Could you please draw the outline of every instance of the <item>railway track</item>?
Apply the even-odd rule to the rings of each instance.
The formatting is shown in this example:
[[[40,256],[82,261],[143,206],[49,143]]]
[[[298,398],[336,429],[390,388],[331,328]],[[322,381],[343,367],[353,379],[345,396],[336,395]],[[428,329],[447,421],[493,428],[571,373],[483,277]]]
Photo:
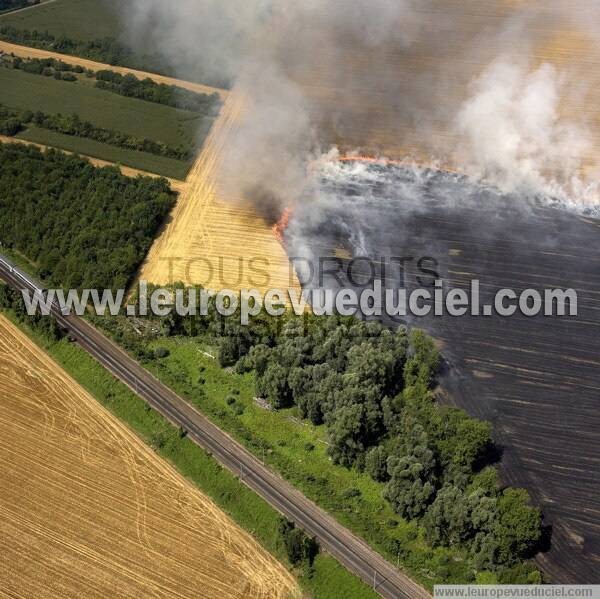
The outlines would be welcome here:
[[[430,596],[426,590],[390,564],[365,543],[280,477],[267,468],[255,457],[142,367],[115,344],[82,319],[73,315],[63,315],[55,305],[51,313],[59,324],[98,362],[174,425],[182,428],[193,441],[209,453],[278,511],[318,540],[321,546],[383,597],[391,599],[424,599]],[[0,256],[0,277],[15,290],[27,289],[32,292],[41,287],[27,275]]]

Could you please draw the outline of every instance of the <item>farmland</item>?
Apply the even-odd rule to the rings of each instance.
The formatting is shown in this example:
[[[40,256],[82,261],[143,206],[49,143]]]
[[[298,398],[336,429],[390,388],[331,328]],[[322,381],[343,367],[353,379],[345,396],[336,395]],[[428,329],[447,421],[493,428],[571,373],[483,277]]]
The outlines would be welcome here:
[[[157,284],[181,282],[215,288],[248,289],[257,288],[265,291],[271,288],[300,288],[295,272],[291,268],[285,251],[268,224],[243,199],[226,197],[219,182],[219,167],[230,136],[234,135],[241,108],[239,98],[231,95],[225,104],[220,115],[186,181],[186,189],[180,196],[169,222],[152,247],[141,270],[140,279]]]
[[[99,127],[117,131],[139,138],[147,138],[193,151],[210,129],[212,118],[190,112],[131,98],[119,96],[107,91],[95,88],[84,79],[73,83],[61,81],[17,70],[2,68],[0,72],[0,103],[10,108],[22,110],[39,111],[49,114],[75,114]],[[180,179],[184,178],[190,164],[183,161],[107,145],[96,141],[43,130],[38,127],[31,127],[22,135],[25,139],[47,145],[51,145],[106,160],[123,163],[129,166]]]
[[[31,127],[18,135],[15,139],[52,147],[117,164],[123,165],[149,173],[179,180],[184,180],[189,169],[188,164],[178,160],[123,148],[119,148],[93,140],[63,134],[41,128]],[[181,185],[181,181],[177,181],[175,185]]]
[[[0,584],[5,592],[37,597],[74,596],[142,595],[196,597],[200,589],[205,597],[290,597],[298,592],[292,577],[250,537],[231,522],[209,499],[202,495],[84,391],[10,322],[0,317],[0,373],[2,397],[0,404],[0,450],[5,471],[0,522],[3,563]]]
[[[5,16],[0,19],[0,26],[11,26],[20,30],[36,30],[48,33],[58,38],[62,36],[80,42],[90,42],[108,39],[114,40],[117,45],[126,51],[126,55],[120,57],[119,64],[134,69],[173,76],[182,76],[189,80],[217,85],[223,82],[208,81],[194,68],[189,68],[184,72],[180,69],[175,70],[155,46],[146,45],[147,40],[141,39],[135,40],[135,47],[131,47],[131,37],[122,16],[116,8],[119,4],[104,0],[57,0],[46,6],[41,6],[35,9]]]
[[[16,70],[0,69],[0,102],[10,107],[33,111],[40,110],[47,113],[78,114],[82,119],[92,121],[96,125],[140,137],[147,137],[169,144],[185,144],[189,146],[194,142],[194,136],[198,123],[198,117],[192,113],[131,98],[126,98],[86,85],[77,83],[72,84]]]
[[[435,256],[438,270],[449,289],[469,290],[472,279],[481,283],[481,305],[493,303],[491,298],[498,289],[575,289],[578,295],[578,316],[556,317],[515,315],[511,317],[428,317],[417,322],[443,343],[446,365],[440,382],[445,391],[442,401],[466,409],[471,415],[493,422],[494,437],[503,451],[500,469],[504,483],[527,488],[545,514],[545,524],[553,526],[550,550],[538,554],[538,562],[551,581],[593,583],[598,581],[600,527],[598,522],[600,475],[598,468],[598,350],[598,219],[582,218],[570,212],[537,205],[524,195],[502,197],[495,191],[443,173],[424,175],[430,204],[420,209],[397,211],[397,202],[420,196],[416,186],[399,195],[393,167],[380,170],[391,177],[390,196],[382,195],[379,204],[363,200],[353,178],[346,194],[338,193],[338,201],[309,232],[311,245],[319,255],[337,244],[339,232],[354,226],[372,249],[372,256]],[[402,287],[398,273],[388,275],[387,288]],[[406,274],[410,291],[417,285],[413,269]],[[374,180],[365,177],[366,198]],[[400,169],[399,175],[406,186],[407,169]],[[305,222],[299,213],[298,226]]]
[[[362,149],[367,153],[402,158],[410,156],[427,163],[435,159],[455,169],[461,165],[460,147],[466,142],[456,133],[454,112],[468,97],[471,82],[496,58],[506,52],[505,40],[500,34],[513,13],[524,7],[544,15],[544,3],[539,0],[516,2],[492,0],[453,3],[440,0],[418,10],[425,19],[432,19],[421,41],[407,48],[390,44],[380,51],[371,49],[360,40],[347,38],[339,48],[327,43],[318,44],[320,50],[293,65],[292,76],[313,102],[321,136],[345,149]],[[524,54],[531,53],[531,62],[525,68],[533,70],[546,62],[566,73],[571,81],[585,81],[585,93],[569,93],[569,89],[561,89],[560,113],[587,125],[592,135],[586,168],[597,167],[600,153],[600,129],[598,65],[600,58],[597,41],[573,21],[536,19],[529,25],[532,48],[523,49]],[[451,26],[437,43],[431,43],[437,18]],[[422,94],[427,82],[425,75],[435,82]],[[485,44],[479,37],[482,31],[488,32]],[[598,22],[592,22],[590,28],[598,28]]]
[[[4,16],[1,21],[2,25],[10,25],[17,28],[45,30],[57,36],[66,36],[87,41],[93,39],[109,37],[113,37],[121,30],[121,23],[115,10],[104,0],[58,0],[44,7],[43,5],[31,10]]]
[[[43,151],[51,150],[52,148],[43,144],[29,141],[21,137],[8,137],[0,135],[0,143],[19,143],[25,145],[31,145],[38,148]],[[135,178],[139,176],[149,176],[155,178],[160,176],[155,172],[150,172],[125,166],[121,164],[118,166],[121,173],[128,177]],[[81,157],[86,159],[95,166],[102,167],[110,166],[114,167],[115,163],[86,155],[81,152]],[[179,193],[183,188],[184,182],[174,179],[167,179],[172,190]],[[71,153],[67,150],[63,150],[67,154]],[[51,133],[46,130],[45,133]]]
[[[175,466],[178,471],[206,494],[239,525],[259,540],[262,546],[281,560],[287,559],[278,534],[279,514],[229,472],[221,467],[214,459],[186,437],[181,437],[178,431],[156,412],[148,409],[147,405],[120,382],[116,380],[82,349],[64,339],[57,341],[21,322],[19,326],[34,342],[40,346],[102,405],[134,431],[146,443],[153,446],[159,455]],[[328,554],[320,553],[316,558],[312,568],[307,572],[297,571],[301,586],[321,599],[337,599],[340,595],[373,599],[377,596],[356,577],[351,574]],[[14,313],[8,312],[11,318],[15,318]]]

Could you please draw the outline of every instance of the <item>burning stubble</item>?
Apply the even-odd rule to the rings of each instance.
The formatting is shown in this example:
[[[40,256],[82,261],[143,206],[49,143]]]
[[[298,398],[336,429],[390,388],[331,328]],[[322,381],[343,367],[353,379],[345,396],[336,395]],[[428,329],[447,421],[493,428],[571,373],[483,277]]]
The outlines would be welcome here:
[[[311,162],[336,144],[345,152],[359,148],[370,155],[384,154],[396,158],[411,156],[422,163],[438,162],[496,183],[505,190],[535,189],[571,202],[574,197],[593,206],[597,199],[593,179],[598,136],[588,125],[597,117],[592,111],[576,109],[591,106],[591,69],[587,69],[588,87],[582,83],[581,60],[569,61],[561,49],[565,39],[580,38],[575,57],[595,61],[600,55],[597,34],[582,15],[599,13],[592,0],[581,0],[567,7],[561,0],[510,2],[505,0],[427,1],[374,0],[368,3],[313,0],[297,3],[286,0],[252,0],[246,1],[182,0],[174,7],[157,0],[133,0],[127,14],[133,32],[153,39],[172,65],[189,71],[191,63],[200,64],[198,74],[210,80],[229,80],[235,92],[244,98],[245,109],[235,135],[231,136],[221,169],[228,196],[251,200],[270,225],[285,207],[300,201],[313,201],[319,196]]]

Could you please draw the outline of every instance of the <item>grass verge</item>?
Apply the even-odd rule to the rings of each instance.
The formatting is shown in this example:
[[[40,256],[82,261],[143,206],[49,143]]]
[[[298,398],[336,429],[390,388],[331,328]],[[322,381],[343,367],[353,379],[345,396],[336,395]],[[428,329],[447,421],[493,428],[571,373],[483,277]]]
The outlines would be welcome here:
[[[382,495],[383,485],[374,481],[368,474],[333,464],[327,452],[327,434],[324,426],[315,426],[300,419],[295,408],[271,412],[255,401],[254,375],[250,373],[240,375],[220,367],[215,358],[217,350],[201,340],[175,337],[155,340],[149,343],[150,349],[164,348],[169,351],[167,357],[152,360],[144,365],[156,376],[205,414],[216,424],[230,434],[344,525],[361,537],[393,563],[399,562],[416,580],[431,589],[434,582],[461,583],[473,578],[472,567],[464,549],[445,547],[432,548],[423,541],[422,531],[416,522],[407,522],[397,515]]]

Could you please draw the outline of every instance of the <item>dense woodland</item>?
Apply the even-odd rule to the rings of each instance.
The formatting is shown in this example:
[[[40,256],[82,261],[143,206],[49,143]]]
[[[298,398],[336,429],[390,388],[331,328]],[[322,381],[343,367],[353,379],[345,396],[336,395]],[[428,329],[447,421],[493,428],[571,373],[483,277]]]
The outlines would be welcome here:
[[[0,241],[2,245],[20,252],[37,265],[37,274],[51,284],[68,288],[124,288],[145,256],[159,228],[174,204],[175,198],[166,180],[143,177],[134,179],[123,176],[116,167],[96,168],[84,159],[52,150],[43,153],[35,147],[12,144],[0,144]]]

